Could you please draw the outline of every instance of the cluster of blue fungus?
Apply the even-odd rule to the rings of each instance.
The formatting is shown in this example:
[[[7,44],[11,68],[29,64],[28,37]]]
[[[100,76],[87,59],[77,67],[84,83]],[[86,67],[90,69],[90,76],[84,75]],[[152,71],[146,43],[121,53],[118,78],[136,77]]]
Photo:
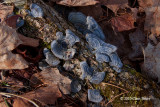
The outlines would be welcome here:
[[[89,49],[91,49],[92,53],[94,53],[96,57],[96,60],[100,63],[106,62],[110,64],[116,72],[121,72],[121,69],[123,65],[120,59],[116,53],[117,47],[108,43],[104,42],[105,40],[105,36],[103,32],[98,24],[94,19],[94,18],[90,16],[86,16],[82,13],[78,12],[71,12],[68,17],[68,20],[72,23],[73,23],[76,28],[83,34],[86,36],[86,41],[87,41],[89,45]],[[83,17],[80,17],[81,16]]]
[[[50,51],[49,49],[45,48],[44,48],[43,52],[46,59],[44,60],[51,66],[56,66],[60,63],[59,59],[54,56]]]
[[[81,85],[78,80],[72,80],[71,85],[71,92],[76,93],[80,91],[81,89]]]
[[[57,40],[53,40],[51,43],[51,50],[52,52],[57,58],[65,60],[68,60],[73,58],[76,52],[76,50],[71,47],[75,44],[75,43],[80,41],[80,40],[71,30],[67,29],[66,32],[66,37],[65,35],[64,37],[62,32],[57,32],[56,34]]]
[[[36,18],[37,17],[42,18],[44,15],[43,11],[41,7],[34,3],[33,2],[30,6],[30,10],[32,10],[27,12],[30,14],[32,14],[30,15]]]
[[[92,34],[86,34],[86,41],[88,42],[89,46],[93,51],[94,55],[95,53],[96,59],[99,63],[108,62],[109,62],[110,66],[112,66],[115,71],[117,72],[121,72],[121,69],[123,65],[120,59],[116,53],[117,47],[108,43],[106,43],[102,40],[97,37],[96,35]]]
[[[101,28],[94,19],[93,17],[89,16],[86,17],[83,13],[79,12],[72,12],[68,15],[68,19],[73,25],[74,23],[74,25],[78,31],[80,31],[83,35],[84,33],[84,35],[88,33],[92,33],[99,37],[100,39],[105,40],[105,36]]]
[[[100,91],[95,89],[88,89],[88,100],[93,102],[96,103],[100,103],[103,99],[104,98],[100,95]]]
[[[88,65],[86,61],[82,61],[81,63],[80,61],[81,72],[82,70],[82,76],[81,77],[83,81],[86,77],[91,83],[98,84],[103,81],[103,80],[105,76],[105,72],[94,72],[93,73],[94,69]]]

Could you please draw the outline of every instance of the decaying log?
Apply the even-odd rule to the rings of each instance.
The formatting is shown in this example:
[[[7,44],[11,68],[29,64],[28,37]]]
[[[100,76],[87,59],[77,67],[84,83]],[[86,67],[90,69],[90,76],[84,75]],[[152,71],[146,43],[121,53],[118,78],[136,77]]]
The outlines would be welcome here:
[[[35,4],[36,2],[43,10],[45,15],[44,18],[34,18],[29,16],[25,16],[25,20],[27,21],[27,25],[20,30],[25,34],[25,35],[42,39],[44,44],[49,48],[50,42],[55,39],[55,33],[58,31],[65,32],[66,29],[69,29],[75,33],[80,39],[80,43],[75,43],[77,44],[73,47],[77,50],[75,57],[69,61],[76,66],[71,72],[73,72],[75,76],[79,76],[81,75],[80,70],[80,62],[83,61],[87,61],[89,65],[99,72],[103,72],[102,71],[106,72],[106,76],[102,83],[97,85],[91,84],[92,86],[88,85],[88,88],[93,88],[102,90],[101,91],[101,95],[108,100],[106,100],[106,104],[102,104],[106,107],[107,101],[110,101],[113,106],[114,107],[118,107],[116,106],[123,107],[127,107],[131,105],[133,106],[138,105],[141,107],[144,106],[150,106],[150,107],[154,105],[154,101],[159,99],[160,97],[159,86],[153,81],[148,79],[142,75],[134,69],[126,65],[122,68],[122,72],[118,73],[113,70],[107,63],[100,64],[95,60],[95,56],[89,50],[86,46],[88,45],[85,39],[85,36],[83,35],[79,32],[68,22],[58,14],[54,8],[46,4],[41,0],[33,0]],[[64,64],[65,60],[61,62]],[[32,3],[31,2],[30,0],[28,4]],[[63,65],[60,66],[63,68]]]

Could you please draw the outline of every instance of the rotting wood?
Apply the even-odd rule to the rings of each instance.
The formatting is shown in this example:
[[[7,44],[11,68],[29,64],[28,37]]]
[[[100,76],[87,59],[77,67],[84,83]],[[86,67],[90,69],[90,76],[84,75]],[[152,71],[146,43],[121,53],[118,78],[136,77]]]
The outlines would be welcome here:
[[[102,84],[95,85],[93,84],[88,83],[88,88],[93,88],[102,90],[101,91],[101,95],[102,95],[108,99],[114,107],[118,106],[120,107],[133,105],[133,106],[137,105],[142,106],[151,106],[155,105],[153,103],[154,99],[151,98],[152,95],[154,98],[160,98],[159,89],[160,89],[158,85],[153,81],[152,81],[145,77],[134,69],[129,67],[130,66],[124,65],[124,66],[121,73],[117,73],[106,63],[100,64],[95,60],[95,56],[90,52],[86,46],[88,45],[86,41],[85,40],[85,36],[83,35],[79,32],[68,22],[58,14],[55,9],[46,4],[41,0],[33,0],[34,3],[36,3],[40,6],[41,6],[45,14],[45,18],[42,19],[32,18],[28,16],[24,17],[29,25],[30,26],[34,26],[35,29],[37,29],[37,34],[36,32],[35,37],[39,37],[39,38],[43,39],[44,43],[49,42],[46,44],[50,45],[50,42],[55,39],[55,33],[58,31],[65,32],[65,29],[69,29],[75,33],[76,35],[80,37],[81,41],[80,43],[76,43],[76,46],[73,47],[77,50],[77,52],[75,56],[72,60],[69,61],[74,64],[75,64],[75,68],[71,71],[77,76],[80,76],[80,73],[77,71],[80,71],[80,62],[86,60],[89,64],[91,66],[96,70],[100,72],[106,71],[106,76]],[[45,26],[45,25],[49,26],[49,31],[44,30]],[[115,96],[119,96],[117,95],[124,95],[122,96],[116,97],[116,99],[112,101],[115,97]],[[49,41],[46,41],[46,37],[50,39]],[[126,92],[122,92],[125,90],[121,90],[124,89],[128,91]],[[148,100],[144,100],[143,98],[148,98]],[[38,25],[35,23],[37,23],[41,26],[36,26]],[[113,84],[111,85],[106,85],[108,84]],[[47,35],[51,35],[49,36],[47,37]]]

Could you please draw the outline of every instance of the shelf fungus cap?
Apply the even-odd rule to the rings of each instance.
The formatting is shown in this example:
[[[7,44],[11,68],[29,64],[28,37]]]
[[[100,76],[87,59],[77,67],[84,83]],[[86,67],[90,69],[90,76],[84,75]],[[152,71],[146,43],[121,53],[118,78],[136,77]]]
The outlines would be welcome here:
[[[79,37],[74,34],[70,29],[66,29],[66,35],[65,39],[66,41],[69,45],[71,48],[76,42],[80,42],[80,41]]]
[[[94,84],[98,84],[104,80],[105,76],[105,72],[97,72],[95,73],[94,73],[90,80],[90,82]]]
[[[16,24],[16,28],[17,26],[18,28],[23,26],[24,25],[24,21],[20,16],[17,20]]]
[[[72,80],[71,85],[71,92],[77,93],[78,92],[81,90],[81,85],[78,80]]]
[[[97,61],[100,63],[106,62],[110,62],[110,60],[109,56],[104,54],[98,53],[95,54],[96,58],[96,62]]]
[[[79,12],[70,12],[68,16],[68,20],[74,25],[77,30],[84,34],[87,32],[86,18],[87,18],[83,13]]]
[[[123,67],[123,64],[120,59],[118,55],[116,54],[118,53],[114,53],[110,54],[111,63],[110,61],[109,65],[112,66],[115,71],[120,72],[121,72],[121,68]]]
[[[101,40],[99,38],[98,39],[96,35],[92,34],[88,33],[90,34],[86,34],[86,40],[91,48],[94,49],[98,49],[101,45]]]
[[[81,72],[82,70],[82,76],[81,77],[83,81],[86,77],[88,78],[92,78],[91,77],[93,74],[93,69],[90,67],[88,65],[86,61],[82,61],[81,63],[80,61]]]
[[[62,32],[56,32],[56,39],[59,40],[63,40],[65,38]]]
[[[87,16],[86,23],[88,27],[88,31],[89,30],[98,37],[102,40],[105,40],[105,36],[101,28],[98,24],[94,19],[93,17],[89,16]]]
[[[45,16],[44,15],[43,11],[41,7],[34,3],[33,3],[30,5],[31,15],[36,18],[37,17],[41,18],[41,17]]]
[[[100,91],[95,89],[88,89],[88,100],[96,103],[100,103],[103,99],[104,98],[100,95]]]
[[[60,60],[53,55],[50,51],[49,49],[45,48],[44,48],[43,52],[45,57],[46,57],[45,61],[51,66],[57,66],[60,62]]]
[[[108,44],[104,46],[100,46],[95,52],[95,53],[99,53],[109,55],[116,51],[118,49],[113,45],[105,43]]]
[[[68,60],[73,58],[76,52],[76,50],[72,48],[68,49],[67,48],[67,43],[63,41],[59,41],[59,43],[57,40],[53,40],[55,41],[52,41],[51,46],[51,50],[52,52],[57,58],[65,60]]]

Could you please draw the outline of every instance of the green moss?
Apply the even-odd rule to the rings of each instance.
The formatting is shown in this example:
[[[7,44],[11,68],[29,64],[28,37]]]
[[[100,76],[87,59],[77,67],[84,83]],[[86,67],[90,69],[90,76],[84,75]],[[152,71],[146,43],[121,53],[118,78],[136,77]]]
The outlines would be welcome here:
[[[45,48],[51,49],[51,44],[47,42],[43,42],[42,41],[41,46]]]

